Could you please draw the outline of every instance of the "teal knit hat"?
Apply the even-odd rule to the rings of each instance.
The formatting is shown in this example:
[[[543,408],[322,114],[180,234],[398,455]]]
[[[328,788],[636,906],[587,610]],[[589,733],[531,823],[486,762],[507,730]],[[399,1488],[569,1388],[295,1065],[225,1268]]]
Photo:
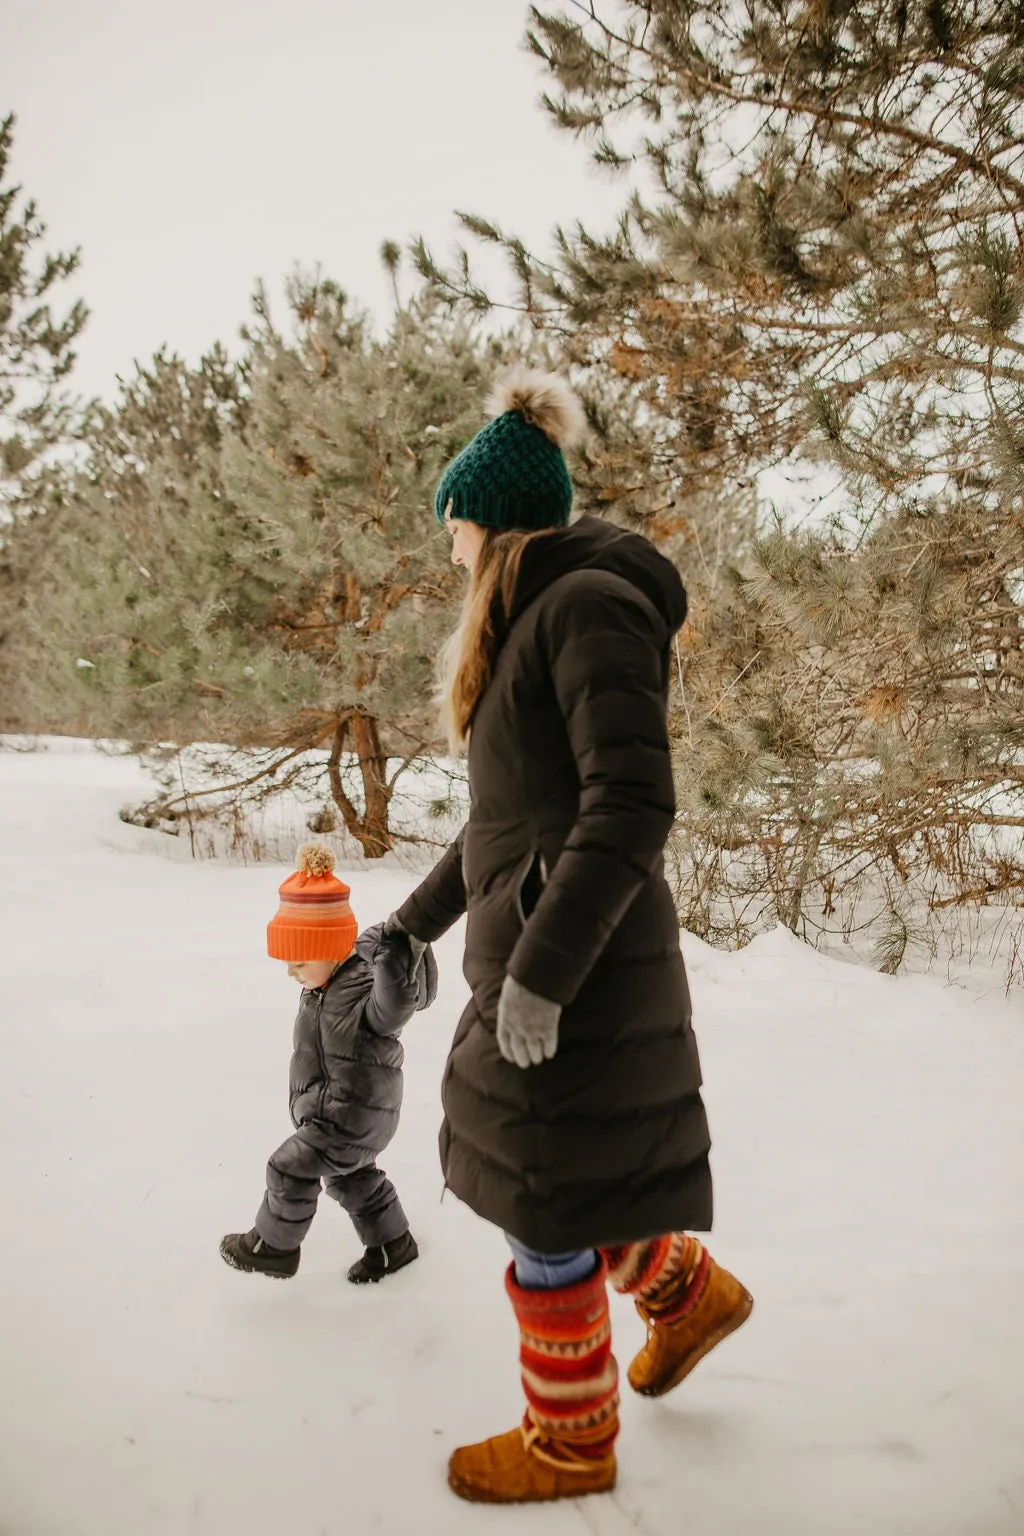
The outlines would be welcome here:
[[[438,522],[443,522],[446,514],[496,530],[534,530],[565,526],[571,511],[574,492],[562,449],[583,437],[587,425],[581,404],[565,380],[554,374],[519,367],[498,381],[486,405],[492,418],[448,466],[435,493],[434,506]]]

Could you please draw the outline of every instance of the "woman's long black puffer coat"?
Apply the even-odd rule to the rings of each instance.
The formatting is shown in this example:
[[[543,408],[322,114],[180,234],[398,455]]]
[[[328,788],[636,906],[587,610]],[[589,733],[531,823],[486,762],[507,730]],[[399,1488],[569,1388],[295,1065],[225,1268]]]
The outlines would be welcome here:
[[[675,813],[666,717],[670,640],[685,618],[685,593],[676,570],[646,539],[585,516],[576,525],[528,544],[492,679],[473,720],[469,754],[470,816],[458,840],[398,914],[418,938],[432,942],[468,909],[464,971],[473,994],[457,1028],[443,1082],[442,1162],[447,1186],[477,1212],[535,1250],[557,1252],[635,1240],[682,1228],[708,1230],[713,1219],[708,1128],[700,1093],[701,1075],[673,901],[663,873],[663,850]],[[497,1001],[506,972],[535,993],[564,1005],[555,1058],[524,1070],[501,1058],[495,1036]]]

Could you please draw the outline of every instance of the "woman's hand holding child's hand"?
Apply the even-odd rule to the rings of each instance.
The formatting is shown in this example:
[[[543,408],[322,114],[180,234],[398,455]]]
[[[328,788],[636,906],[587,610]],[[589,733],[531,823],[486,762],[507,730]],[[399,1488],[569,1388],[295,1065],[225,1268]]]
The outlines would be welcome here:
[[[411,986],[415,980],[427,944],[411,935],[401,922],[396,913],[392,913],[386,920],[383,927],[383,934],[384,938],[390,938],[397,934],[402,935],[408,944],[410,952],[410,960],[407,976],[408,984]]]

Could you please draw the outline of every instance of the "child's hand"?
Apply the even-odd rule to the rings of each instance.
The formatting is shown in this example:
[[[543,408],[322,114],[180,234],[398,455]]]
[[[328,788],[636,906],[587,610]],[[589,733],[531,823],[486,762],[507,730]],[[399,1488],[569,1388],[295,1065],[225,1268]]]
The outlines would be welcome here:
[[[407,974],[407,981],[410,986],[414,984],[427,944],[411,935],[398,918],[396,913],[392,913],[384,923],[382,932],[384,938],[390,938],[400,934],[409,946],[410,958]]]

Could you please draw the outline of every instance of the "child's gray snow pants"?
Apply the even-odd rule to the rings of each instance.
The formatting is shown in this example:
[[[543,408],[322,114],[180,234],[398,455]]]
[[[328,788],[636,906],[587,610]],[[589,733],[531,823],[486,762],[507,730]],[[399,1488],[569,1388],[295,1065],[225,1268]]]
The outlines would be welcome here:
[[[322,1187],[346,1210],[359,1238],[366,1247],[382,1246],[409,1231],[409,1224],[394,1187],[376,1162],[353,1164],[353,1148],[319,1147],[300,1130],[272,1154],[267,1167],[267,1189],[254,1224],[262,1240],[274,1249],[293,1250],[303,1242],[314,1216]]]

